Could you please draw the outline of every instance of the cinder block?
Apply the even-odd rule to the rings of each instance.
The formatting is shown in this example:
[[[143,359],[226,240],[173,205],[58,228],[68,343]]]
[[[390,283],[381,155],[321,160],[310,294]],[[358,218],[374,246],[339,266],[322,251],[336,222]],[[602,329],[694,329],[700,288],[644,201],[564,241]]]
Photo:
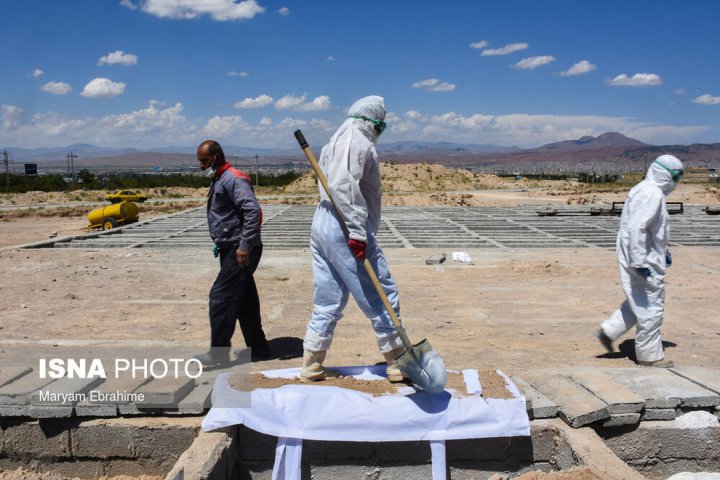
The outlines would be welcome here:
[[[605,427],[614,427],[626,425],[634,425],[639,423],[641,417],[641,413],[621,413],[619,414],[611,414],[610,418],[601,424]]]
[[[237,428],[228,428],[220,431],[208,432],[201,432],[192,444],[181,456],[165,478],[169,480],[225,478],[250,478],[250,475],[242,476],[235,471],[239,453],[236,447]],[[254,474],[251,478],[257,478]]]
[[[146,419],[137,419],[92,420],[80,423],[72,432],[72,445],[74,454],[79,457],[106,459],[117,457],[130,459],[151,458],[162,462],[167,457],[177,459],[192,443],[198,431],[198,426],[188,422],[184,425],[174,423],[163,423],[162,419]]]
[[[386,442],[376,443],[375,446],[377,463],[381,464],[394,463],[399,459],[403,459],[403,463],[420,464],[431,463],[431,453],[429,441],[415,441],[409,442],[405,442]]]
[[[660,408],[646,408],[642,413],[642,420],[650,421],[657,420],[672,420],[676,418],[676,410],[673,408],[668,408],[664,409]]]
[[[241,458],[244,461],[251,462],[274,461],[275,455],[275,450],[277,443],[277,437],[260,433],[248,428],[241,424],[238,428],[238,442]]]
[[[446,442],[446,456],[448,460],[459,461],[505,462],[509,460],[514,463],[531,462],[533,457],[531,437],[506,437],[502,438],[495,438],[473,439],[450,441]],[[424,459],[429,459],[429,445],[427,445],[428,454]]]
[[[16,459],[34,459],[41,460],[70,457],[72,453],[70,446],[70,430],[73,422],[51,419],[53,420],[23,422],[11,425],[4,429],[4,451],[7,456]]]
[[[376,443],[370,442],[333,442],[305,440],[303,443],[303,460],[309,463],[322,463],[328,461],[366,461],[373,458],[387,447],[389,449],[398,448],[391,442],[383,443],[382,447],[378,447]]]
[[[531,436],[530,438],[532,450],[532,458],[533,462],[555,462],[556,448],[556,443],[564,440],[558,437],[558,432],[548,421],[531,421],[530,428]]]

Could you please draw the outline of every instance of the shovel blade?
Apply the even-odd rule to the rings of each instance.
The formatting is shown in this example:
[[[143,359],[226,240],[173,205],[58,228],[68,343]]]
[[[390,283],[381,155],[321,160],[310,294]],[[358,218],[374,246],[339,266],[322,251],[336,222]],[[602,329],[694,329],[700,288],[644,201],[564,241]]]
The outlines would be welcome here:
[[[439,393],[444,391],[447,380],[447,373],[445,365],[442,359],[437,352],[433,350],[429,342],[425,339],[420,342],[397,358],[398,365],[402,373],[423,390],[432,393]]]

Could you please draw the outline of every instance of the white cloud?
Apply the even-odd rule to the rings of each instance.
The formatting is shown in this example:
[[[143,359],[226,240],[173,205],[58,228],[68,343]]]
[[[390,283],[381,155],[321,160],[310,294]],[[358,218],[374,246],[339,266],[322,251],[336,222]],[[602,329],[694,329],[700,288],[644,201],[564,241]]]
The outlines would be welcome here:
[[[1,109],[2,111],[2,125],[3,129],[8,131],[12,131],[18,128],[23,113],[23,109],[14,105],[7,105],[3,104]]]
[[[303,104],[307,95],[305,95],[298,97],[290,95],[287,95],[283,97],[275,103],[275,108],[280,110],[291,109]]]
[[[505,55],[513,53],[519,51],[527,49],[530,46],[526,43],[512,43],[504,46],[498,49],[487,49],[482,51],[481,54],[483,56],[488,56]]]
[[[699,96],[693,100],[693,103],[704,105],[720,105],[720,96],[713,96],[709,94],[705,94],[700,96]]]
[[[526,70],[533,70],[541,66],[546,65],[555,61],[555,57],[551,55],[547,55],[545,56],[537,56],[525,58],[519,61],[519,62],[511,67],[515,69]]]
[[[283,16],[286,16],[290,14],[290,11],[288,7],[280,7],[282,8],[278,9],[278,13]]]
[[[125,65],[123,66],[137,65],[138,61],[138,57],[133,54],[128,54],[120,50],[116,51],[101,57],[97,62],[97,65]]]
[[[120,3],[120,5],[130,9],[132,10],[136,10],[138,8],[137,5],[133,4],[131,0],[121,0]]]
[[[205,136],[215,138],[224,138],[239,130],[246,128],[247,124],[241,116],[215,116],[209,120],[201,129],[202,134]]]
[[[182,19],[194,19],[206,15],[218,21],[226,21],[252,19],[258,14],[264,12],[265,8],[258,5],[256,0],[244,0],[238,2],[234,0],[143,0],[138,4],[142,11],[161,18]]]
[[[269,117],[262,117],[259,122],[259,125],[264,126],[271,126],[272,124],[272,119]]]
[[[482,144],[514,145],[525,148],[532,148],[549,143],[579,138],[586,135],[597,136],[605,132],[614,131],[651,144],[685,143],[689,141],[697,141],[697,136],[713,131],[713,127],[702,125],[688,126],[658,125],[625,117],[612,117],[588,115],[539,115],[523,114],[493,115],[478,113],[466,115],[451,111],[443,114],[429,115],[412,109],[400,116],[389,113],[386,119],[390,127],[388,131],[393,140],[416,140],[420,138],[431,138],[437,141]]]
[[[333,56],[331,55],[326,57],[326,61],[332,62],[336,61],[336,58]]]
[[[232,70],[228,72],[228,76],[235,77],[248,77],[249,75],[249,73],[244,71],[237,72],[237,71]]]
[[[329,96],[319,96],[308,102],[306,102],[307,94],[304,94],[299,97],[291,95],[287,95],[275,102],[275,108],[279,110],[289,110],[305,112],[312,111],[319,111],[330,110],[332,106]]]
[[[43,75],[44,73],[45,72],[41,69],[37,68],[33,70],[32,76],[33,78],[37,78]]]
[[[612,86],[653,86],[660,85],[662,82],[660,77],[655,74],[637,73],[631,77],[628,77],[625,73],[618,75],[607,83]]]
[[[598,67],[586,60],[583,60],[577,63],[576,63],[567,70],[560,72],[560,76],[573,76],[585,74],[594,70]]]
[[[273,103],[273,97],[263,94],[255,98],[246,98],[234,104],[235,108],[246,109],[260,108],[264,107]]]
[[[107,78],[95,78],[86,85],[81,93],[82,96],[89,98],[111,98],[124,93],[125,83],[119,82],[114,82]]]
[[[32,129],[36,134],[45,138],[50,137],[58,137],[68,135],[76,135],[79,131],[92,136],[88,131],[89,123],[82,119],[72,118],[66,115],[58,114],[54,112],[47,112],[45,113],[37,113],[32,116]]]
[[[294,110],[306,112],[311,111],[323,111],[328,110],[332,108],[332,104],[330,100],[329,96],[321,96],[314,98],[311,102],[305,103],[294,108]]]
[[[290,117],[286,117],[277,125],[281,129],[285,129],[290,130],[298,128],[308,126],[308,121],[300,119],[295,119]]]
[[[472,48],[477,49],[481,49],[487,46],[488,44],[488,42],[484,40],[476,42],[474,42],[469,45]]]
[[[62,82],[48,82],[42,86],[41,89],[44,92],[56,95],[65,95],[70,92],[72,88],[69,84]]]
[[[455,90],[456,86],[457,85],[446,82],[440,82],[440,79],[435,78],[428,79],[416,82],[412,86],[413,88],[422,89],[431,92],[446,92]]]

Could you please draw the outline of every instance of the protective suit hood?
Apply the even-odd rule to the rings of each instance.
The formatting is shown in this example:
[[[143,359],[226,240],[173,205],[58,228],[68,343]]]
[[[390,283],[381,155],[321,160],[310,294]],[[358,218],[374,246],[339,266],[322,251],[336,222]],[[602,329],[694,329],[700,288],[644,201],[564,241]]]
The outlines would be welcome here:
[[[682,162],[676,157],[672,155],[661,155],[653,162],[647,172],[646,179],[651,181],[657,185],[663,192],[666,196],[672,192],[677,186],[677,182],[673,181],[671,172],[667,169],[676,170],[680,170],[684,168]]]
[[[348,117],[353,117],[357,116],[366,117],[373,120],[384,121],[386,114],[384,103],[384,98],[379,96],[371,95],[362,98],[356,101],[350,108],[348,112]],[[374,125],[369,121],[356,118],[348,118],[346,122],[360,130],[371,142],[376,143],[379,133],[374,129]]]

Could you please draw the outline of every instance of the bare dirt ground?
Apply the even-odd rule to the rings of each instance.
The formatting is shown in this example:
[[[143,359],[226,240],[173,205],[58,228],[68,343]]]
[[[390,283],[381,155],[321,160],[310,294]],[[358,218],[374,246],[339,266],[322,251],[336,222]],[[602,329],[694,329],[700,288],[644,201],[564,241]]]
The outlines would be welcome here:
[[[631,333],[620,340],[620,353],[606,355],[592,332],[623,300],[614,250],[607,248],[566,249],[468,250],[472,264],[446,263],[430,266],[424,263],[428,256],[449,251],[422,249],[390,249],[385,252],[400,291],[402,318],[412,340],[429,339],[450,369],[475,368],[522,376],[525,372],[581,366],[634,368]],[[219,267],[209,250],[38,249],[22,250],[11,248],[0,249],[0,342],[33,345],[40,341],[77,340],[139,340],[173,342],[205,348],[209,336],[207,294]],[[720,325],[717,312],[720,295],[720,252],[717,248],[677,247],[673,249],[674,264],[667,276],[666,312],[663,336],[668,354],[678,364],[716,369],[720,362]],[[266,251],[256,274],[265,330],[273,348],[286,357],[254,363],[252,371],[300,366],[301,344],[311,309],[312,289],[311,257],[308,249],[297,251]],[[426,205],[559,205],[624,201],[628,190],[592,191],[571,182],[519,182],[472,176],[473,180],[415,185],[395,180],[397,190],[384,195],[386,204]],[[368,323],[352,300],[338,326],[326,365],[370,365],[383,361]],[[42,240],[55,232],[59,236],[81,234],[87,223],[84,214],[65,217],[16,214],[0,209],[0,248]],[[720,191],[704,184],[681,184],[668,200],[707,205],[720,205]],[[269,197],[261,202],[316,203],[312,178],[308,187],[258,193]],[[63,203],[61,196],[30,194],[0,201],[0,208],[30,203],[37,206]],[[590,470],[582,469],[553,476],[520,477],[574,480],[596,478]],[[415,172],[432,173],[436,181],[444,173],[427,172],[428,166],[417,166]],[[203,198],[204,190],[183,192],[189,198]],[[244,345],[238,328],[233,345]],[[0,478],[25,478],[6,472]]]

